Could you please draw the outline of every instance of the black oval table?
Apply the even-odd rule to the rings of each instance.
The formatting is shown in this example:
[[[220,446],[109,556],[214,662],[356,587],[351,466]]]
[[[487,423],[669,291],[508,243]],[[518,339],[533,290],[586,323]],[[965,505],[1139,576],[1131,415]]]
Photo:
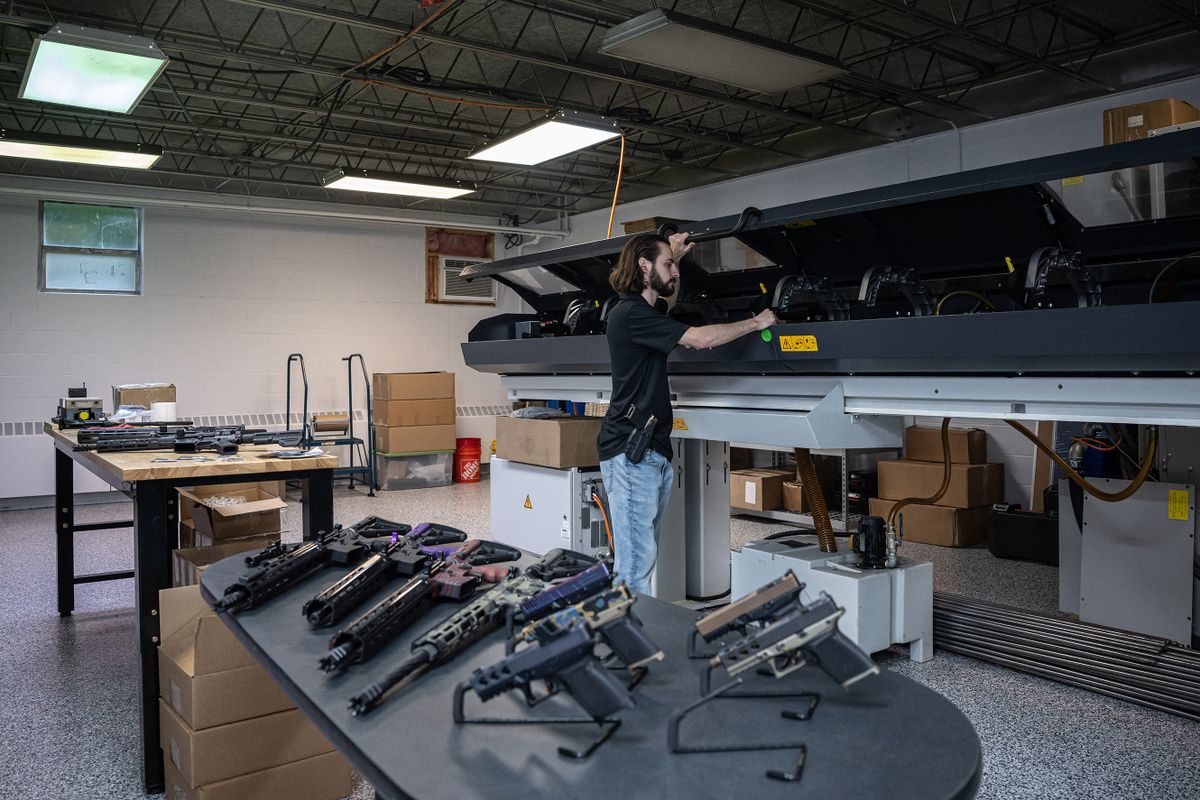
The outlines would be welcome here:
[[[451,717],[454,688],[475,668],[491,664],[503,657],[503,635],[497,632],[400,691],[367,716],[352,717],[346,701],[408,655],[411,640],[455,611],[457,604],[436,605],[416,626],[373,659],[331,679],[317,668],[332,630],[312,631],[299,611],[304,601],[348,570],[329,567],[258,609],[220,616],[279,685],[384,798],[524,800],[531,797],[614,798],[872,798],[943,800],[974,797],[982,771],[980,743],[969,720],[943,696],[888,670],[843,690],[816,667],[806,666],[781,679],[752,675],[742,689],[820,693],[820,702],[808,721],[784,719],[780,710],[804,708],[805,702],[788,698],[712,700],[685,717],[679,740],[688,745],[803,743],[808,753],[799,782],[783,782],[765,777],[768,770],[791,771],[796,767],[799,749],[676,754],[668,748],[668,717],[699,699],[703,661],[687,658],[686,638],[697,613],[641,595],[634,607],[647,633],[667,654],[634,690],[636,707],[621,712],[622,727],[587,760],[575,761],[559,755],[558,746],[585,748],[599,731],[595,725],[456,725]],[[465,707],[468,717],[579,716],[580,710],[563,694],[529,712],[516,694],[483,704],[469,692]],[[208,567],[202,575],[202,593],[211,604],[244,571],[243,557],[235,556]]]

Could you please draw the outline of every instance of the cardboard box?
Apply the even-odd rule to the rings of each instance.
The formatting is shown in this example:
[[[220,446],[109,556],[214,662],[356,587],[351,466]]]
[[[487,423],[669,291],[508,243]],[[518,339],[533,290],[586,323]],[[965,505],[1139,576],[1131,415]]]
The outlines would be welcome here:
[[[161,697],[191,730],[200,730],[290,709],[294,706],[201,597],[197,586],[159,591],[160,628],[159,665],[159,685]]]
[[[331,752],[335,749],[297,708],[196,731],[190,728],[165,700],[160,699],[160,743],[163,749],[165,762],[176,770],[181,781],[191,786],[201,786]]]
[[[441,425],[395,427],[376,427],[376,449],[378,453],[393,454],[407,454],[452,451],[456,448],[457,429],[455,424]]]
[[[686,224],[691,221],[672,218],[655,216],[636,220],[625,221],[622,223],[625,234],[644,233],[651,233],[655,232],[664,225],[679,225]]]
[[[750,469],[730,472],[730,507],[758,511],[774,510],[781,508],[783,484],[794,475],[789,471],[770,469]]]
[[[910,504],[901,509],[903,536],[906,541],[953,547],[968,547],[987,541],[989,505],[973,508],[952,508],[941,506],[923,506]],[[886,518],[895,501],[876,498],[869,498],[869,510],[871,515]]]
[[[729,447],[729,470],[741,470],[753,468],[753,461],[752,452],[750,448]]]
[[[271,496],[283,499],[286,493],[286,481],[268,481],[222,484],[210,484],[191,487],[182,487],[180,491],[187,489],[194,497],[202,497],[228,495],[233,492],[251,488],[257,488],[263,496]],[[191,520],[191,505],[181,500],[179,504],[179,520]]]
[[[803,493],[803,488],[800,482],[785,480],[782,485],[782,502],[783,508],[789,511],[797,513],[804,513],[806,510]]]
[[[1104,144],[1112,144],[1146,138],[1149,130],[1200,120],[1200,110],[1181,100],[1167,98],[1144,103],[1136,104],[1105,110],[1103,115],[1104,125]]]
[[[165,783],[164,800],[297,800],[339,800],[350,795],[353,790],[351,766],[339,753],[335,751],[197,787],[190,786],[168,759],[165,765]]]
[[[173,551],[173,586],[178,587],[198,585],[203,572],[210,565],[233,555],[259,550],[279,540],[279,534],[275,533],[241,539],[224,540],[219,543],[207,545],[183,544],[185,525],[191,530],[189,522],[181,525],[180,548]]]
[[[152,403],[159,402],[176,402],[176,388],[174,384],[126,384],[126,385],[112,385],[113,399],[113,412],[122,405],[140,405],[147,409],[151,408]]]
[[[974,508],[1004,501],[1004,474],[1003,463],[988,464],[952,464],[950,487],[936,505],[957,508]],[[898,459],[879,461],[878,466],[878,496],[885,499],[896,500],[912,497],[928,497],[936,493],[941,486],[944,466],[938,463]]]
[[[426,400],[398,400],[374,401],[372,408],[372,419],[377,426],[397,427],[410,426],[431,426],[454,425],[456,421],[455,399],[450,398]]]
[[[373,373],[372,383],[373,401],[440,399],[455,397],[454,384],[454,373],[442,372],[415,372],[413,373]]]
[[[985,431],[980,429],[949,428],[949,438],[951,463],[976,464],[987,463],[987,436]],[[905,457],[910,460],[943,463],[943,452],[940,428],[909,426],[905,431]]]
[[[219,494],[199,495],[192,490],[178,489],[181,511],[187,508],[187,519],[193,524],[197,540],[203,535],[210,540],[241,538],[280,531],[282,518],[281,511],[287,504],[277,496],[273,496],[252,484],[226,490]],[[207,504],[216,496],[239,497],[244,501],[233,505],[213,506]]]
[[[593,467],[599,464],[597,441],[603,418],[569,417],[557,419],[527,419],[508,417],[496,417],[496,457],[523,463],[554,468]]]

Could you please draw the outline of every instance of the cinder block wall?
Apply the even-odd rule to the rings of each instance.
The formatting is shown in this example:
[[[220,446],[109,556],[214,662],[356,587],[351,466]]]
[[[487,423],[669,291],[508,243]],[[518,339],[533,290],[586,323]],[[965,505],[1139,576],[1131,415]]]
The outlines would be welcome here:
[[[183,416],[284,413],[286,355],[303,352],[310,379],[310,411],[345,409],[345,354],[363,353],[369,371],[449,370],[456,373],[457,405],[473,414],[459,417],[459,435],[492,438],[492,422],[486,408],[505,403],[498,378],[465,368],[459,346],[477,321],[492,314],[519,311],[519,298],[501,286],[497,308],[425,304],[424,227],[345,220],[285,219],[258,214],[146,208],[143,297],[48,294],[37,292],[38,206],[33,198],[0,200],[0,498],[44,495],[53,492],[51,448],[45,437],[10,424],[48,419],[66,388],[85,381],[92,393],[110,399],[112,384],[164,380],[178,385],[178,412]],[[99,481],[79,472],[80,492],[103,488]],[[356,406],[364,408],[360,382],[355,383]],[[297,375],[294,404],[301,402]]]

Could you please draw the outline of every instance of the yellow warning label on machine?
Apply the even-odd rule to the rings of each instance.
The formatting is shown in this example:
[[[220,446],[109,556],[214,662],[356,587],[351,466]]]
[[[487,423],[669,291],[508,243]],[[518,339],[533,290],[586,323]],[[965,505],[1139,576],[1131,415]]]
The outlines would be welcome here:
[[[1005,255],[1005,263],[1007,267],[1009,273],[1015,272],[1015,267],[1011,257]]]
[[[1061,179],[1061,186],[1069,186],[1083,184],[1085,180],[1083,176],[1075,176]]]
[[[1168,491],[1168,519],[1173,520],[1187,521],[1190,517],[1189,498],[1189,493],[1187,489],[1179,490],[1173,489]]]
[[[526,509],[532,510],[533,506],[532,507],[531,499],[529,495],[527,495],[524,502],[523,507]]]
[[[673,418],[673,422],[672,429],[685,431],[689,429],[684,418]]]
[[[793,335],[791,336],[779,336],[779,341],[781,352],[818,352],[818,345],[816,337],[811,335]]]

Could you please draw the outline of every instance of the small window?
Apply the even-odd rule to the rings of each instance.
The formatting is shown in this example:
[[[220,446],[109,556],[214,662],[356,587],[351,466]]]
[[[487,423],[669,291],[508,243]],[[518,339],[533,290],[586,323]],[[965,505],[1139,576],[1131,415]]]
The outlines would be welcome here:
[[[43,201],[40,205],[41,217],[41,238],[39,276],[39,290],[47,292],[90,292],[112,294],[140,294],[142,285],[141,275],[142,217],[141,209],[137,208]]]

